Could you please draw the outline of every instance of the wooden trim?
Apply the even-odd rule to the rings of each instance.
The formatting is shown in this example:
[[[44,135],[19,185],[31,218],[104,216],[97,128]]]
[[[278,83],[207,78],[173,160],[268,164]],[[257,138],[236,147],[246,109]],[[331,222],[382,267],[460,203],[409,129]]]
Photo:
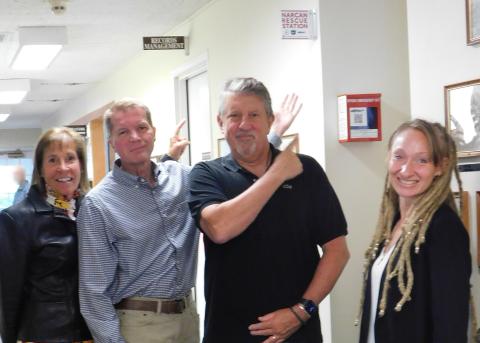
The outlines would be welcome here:
[[[99,117],[101,118],[93,119],[90,123],[91,146],[92,152],[93,172],[92,181],[93,179],[92,185],[94,186],[105,176],[106,172],[106,164],[105,145],[103,125],[103,118]]]

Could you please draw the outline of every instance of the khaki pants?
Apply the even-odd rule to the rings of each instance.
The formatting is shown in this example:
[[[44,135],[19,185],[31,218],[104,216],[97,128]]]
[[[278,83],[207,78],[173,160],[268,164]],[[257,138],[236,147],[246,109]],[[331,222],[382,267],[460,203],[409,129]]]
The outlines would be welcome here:
[[[131,310],[116,310],[120,321],[121,333],[128,343],[199,343],[199,317],[197,313],[195,303],[189,296],[186,308],[182,314],[170,314],[147,312]]]

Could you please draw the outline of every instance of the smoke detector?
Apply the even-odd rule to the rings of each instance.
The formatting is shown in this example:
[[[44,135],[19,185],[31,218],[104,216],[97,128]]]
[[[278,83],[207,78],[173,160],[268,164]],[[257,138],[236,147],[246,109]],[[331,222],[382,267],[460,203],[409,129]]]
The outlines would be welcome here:
[[[66,6],[67,0],[49,0],[51,11],[56,15],[63,15],[66,11]]]

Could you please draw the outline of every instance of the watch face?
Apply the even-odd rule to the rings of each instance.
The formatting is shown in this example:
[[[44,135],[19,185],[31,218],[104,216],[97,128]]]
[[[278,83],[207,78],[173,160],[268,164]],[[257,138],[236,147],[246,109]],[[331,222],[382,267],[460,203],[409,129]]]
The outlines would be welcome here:
[[[302,299],[302,304],[304,307],[307,313],[311,315],[318,311],[318,308],[313,301],[306,299]]]

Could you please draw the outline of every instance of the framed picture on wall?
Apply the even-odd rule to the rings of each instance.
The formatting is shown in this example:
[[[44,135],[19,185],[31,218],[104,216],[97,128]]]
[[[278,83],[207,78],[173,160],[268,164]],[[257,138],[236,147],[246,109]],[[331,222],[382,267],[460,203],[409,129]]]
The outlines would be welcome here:
[[[480,79],[444,86],[445,98],[445,110],[446,116],[445,121],[445,125],[454,139],[457,145],[458,157],[476,156],[480,155]]]
[[[467,44],[472,45],[480,43],[480,0],[466,0],[466,11],[467,33]]]
[[[230,153],[230,149],[228,144],[225,138],[224,137],[217,139],[217,148],[218,156],[220,157],[225,156]],[[282,142],[279,149],[282,150],[296,137],[299,135],[297,134],[288,134],[290,135],[286,135],[282,136]],[[293,146],[293,151],[297,153],[299,152],[299,140],[297,140],[297,141],[294,147]]]

